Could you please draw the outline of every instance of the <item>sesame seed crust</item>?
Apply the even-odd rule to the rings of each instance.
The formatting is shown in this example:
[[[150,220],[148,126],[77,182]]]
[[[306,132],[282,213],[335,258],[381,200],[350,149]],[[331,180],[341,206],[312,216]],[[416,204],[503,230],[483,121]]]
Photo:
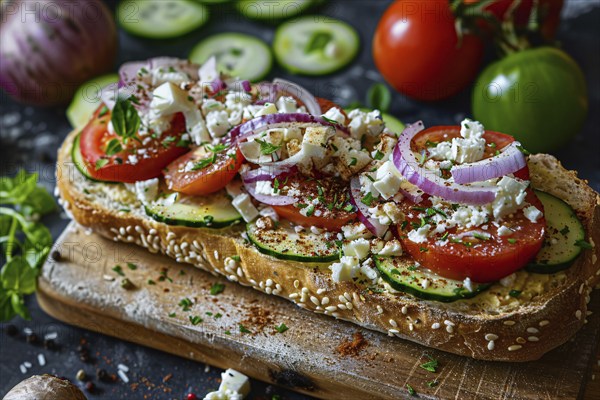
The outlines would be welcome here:
[[[598,246],[585,252],[570,269],[565,271],[566,277],[557,287],[512,311],[493,314],[471,311],[454,303],[442,303],[418,300],[409,295],[389,292],[375,293],[350,282],[334,283],[325,265],[278,260],[258,252],[241,237],[243,225],[222,229],[194,228],[171,226],[157,222],[139,213],[124,214],[95,201],[93,197],[86,196],[73,181],[73,173],[64,173],[56,179],[63,204],[78,223],[111,240],[139,245],[154,253],[162,253],[174,259],[272,295],[276,295],[293,302],[301,308],[355,323],[363,327],[446,351],[483,360],[510,361],[528,361],[537,359],[550,350],[567,341],[584,323],[590,290],[600,283],[600,266],[592,263],[592,257],[600,254]],[[571,172],[564,170],[553,156],[537,155],[528,158],[533,186],[566,200],[577,212],[595,242],[600,244],[600,206],[595,206],[596,194]],[[76,133],[71,133],[59,151],[59,167],[69,168],[71,144]],[[231,256],[240,256],[240,261],[234,261]],[[558,325],[562,329],[550,329]]]

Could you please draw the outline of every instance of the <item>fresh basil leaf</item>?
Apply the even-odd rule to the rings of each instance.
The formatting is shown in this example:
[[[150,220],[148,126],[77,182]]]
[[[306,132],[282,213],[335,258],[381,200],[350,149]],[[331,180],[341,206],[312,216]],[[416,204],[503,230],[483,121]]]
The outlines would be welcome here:
[[[28,174],[26,171],[22,170],[13,178],[5,177],[0,178],[0,204],[20,204],[24,202],[30,194],[36,187],[38,175],[36,173]]]
[[[15,312],[13,309],[11,302],[11,296],[9,295],[7,290],[0,287],[0,321],[7,321],[11,319],[15,316]]]
[[[40,186],[36,186],[30,194],[25,200],[23,204],[22,209],[23,214],[28,215],[36,214],[43,215],[47,214],[56,210],[56,204],[54,199],[52,195],[44,188]]]
[[[119,96],[117,99],[112,111],[111,121],[116,134],[122,137],[125,143],[128,139],[136,137],[138,131],[141,123],[139,115],[137,111],[131,102],[131,98],[126,98]]]
[[[30,314],[25,305],[24,299],[23,296],[18,293],[12,293],[11,298],[11,304],[13,311],[24,319],[28,320],[32,320]]]
[[[388,88],[382,83],[374,83],[369,89],[367,95],[367,101],[368,107],[372,109],[376,109],[382,112],[388,112],[391,102],[391,94]]]
[[[0,275],[0,279],[2,283],[3,288],[15,292],[25,294],[30,294],[34,292],[36,287],[36,279],[38,274],[38,270],[30,267],[26,260],[19,256],[15,256],[4,266]]]
[[[108,142],[108,143],[105,151],[106,155],[111,156],[116,154],[122,151],[123,149],[121,144],[119,140],[117,139],[113,139]]]

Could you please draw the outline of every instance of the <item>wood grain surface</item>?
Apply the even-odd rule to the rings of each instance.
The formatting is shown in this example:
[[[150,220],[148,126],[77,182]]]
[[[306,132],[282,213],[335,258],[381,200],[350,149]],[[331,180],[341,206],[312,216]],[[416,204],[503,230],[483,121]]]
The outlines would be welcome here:
[[[319,398],[330,399],[387,399],[412,398],[407,388],[412,387],[421,399],[599,399],[597,381],[592,381],[586,395],[586,386],[596,361],[600,323],[600,295],[593,293],[590,308],[596,311],[574,339],[535,362],[523,363],[498,363],[478,361],[430,349],[413,343],[366,330],[352,324],[307,312],[284,300],[229,282],[165,257],[153,255],[138,247],[109,241],[71,224],[56,243],[62,257],[58,261],[48,259],[39,281],[38,302],[49,315],[68,323],[222,368],[234,368],[257,379],[288,387]],[[419,367],[431,358],[437,359],[439,365],[435,373]],[[226,285],[222,293],[211,295],[211,288],[216,282]],[[186,312],[179,304],[185,297],[193,303]],[[134,288],[124,289],[120,283],[126,276]],[[279,334],[275,327],[283,323],[290,328]],[[347,345],[360,333],[364,340]],[[350,350],[340,353],[339,348],[344,342]],[[112,269],[117,265],[121,266],[121,275]]]

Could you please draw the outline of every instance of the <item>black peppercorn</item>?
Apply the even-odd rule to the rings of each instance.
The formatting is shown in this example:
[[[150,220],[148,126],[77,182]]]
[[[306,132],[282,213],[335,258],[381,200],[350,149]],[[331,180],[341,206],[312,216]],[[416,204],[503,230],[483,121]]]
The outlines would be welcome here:
[[[103,369],[97,369],[96,374],[97,378],[101,381],[108,382],[111,380],[109,374]]]
[[[61,253],[57,250],[53,250],[51,254],[51,257],[53,261],[58,262],[61,260]]]
[[[31,333],[27,335],[26,334],[26,339],[27,343],[34,344],[38,342],[38,337],[35,333]]]
[[[6,333],[10,336],[15,336],[18,334],[18,330],[16,326],[12,324],[10,324],[6,326]]]
[[[89,381],[85,384],[85,388],[88,392],[93,393],[95,389],[95,386],[93,382]]]

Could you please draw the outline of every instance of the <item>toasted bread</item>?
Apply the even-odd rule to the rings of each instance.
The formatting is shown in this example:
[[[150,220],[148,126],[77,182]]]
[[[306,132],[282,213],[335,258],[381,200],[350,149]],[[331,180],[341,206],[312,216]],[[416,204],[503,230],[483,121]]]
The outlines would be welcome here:
[[[561,198],[574,208],[587,231],[587,237],[594,247],[583,252],[569,269],[552,275],[541,275],[519,270],[512,286],[496,283],[488,291],[470,299],[447,303],[420,300],[410,295],[389,290],[378,293],[351,282],[334,283],[326,265],[284,261],[262,254],[242,239],[243,224],[222,229],[194,228],[167,225],[156,221],[147,216],[142,205],[124,185],[91,182],[77,171],[71,158],[71,148],[77,132],[71,132],[59,150],[57,172],[58,187],[63,206],[77,222],[110,239],[140,245],[152,252],[160,252],[175,259],[272,295],[277,295],[294,302],[301,308],[352,322],[360,326],[445,351],[478,359],[501,361],[527,361],[537,359],[545,353],[567,341],[585,323],[590,293],[600,281],[599,247],[593,243],[600,243],[600,196],[573,172],[564,169],[556,158],[549,155],[531,155],[528,160],[533,187]],[[508,295],[512,287],[518,287],[522,294],[518,299]],[[129,213],[119,212],[126,205]],[[239,254],[240,262],[230,259]]]

